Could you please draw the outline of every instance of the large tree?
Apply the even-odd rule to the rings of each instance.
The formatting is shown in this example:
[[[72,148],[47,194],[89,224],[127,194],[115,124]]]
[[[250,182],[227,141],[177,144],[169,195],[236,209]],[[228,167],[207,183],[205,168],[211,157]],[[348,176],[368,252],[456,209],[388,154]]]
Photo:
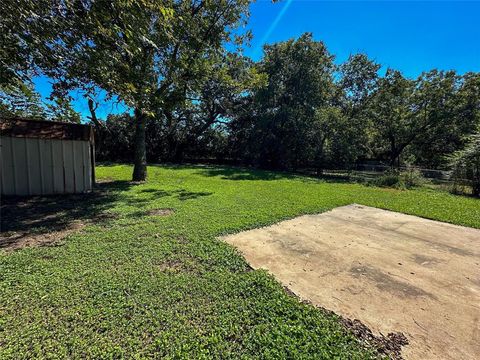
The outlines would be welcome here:
[[[409,149],[409,153],[419,165],[436,168],[445,167],[446,163],[446,154],[450,154],[464,146],[466,135],[473,133],[480,122],[480,74],[468,73],[462,76],[457,75],[454,71],[443,71],[433,70],[421,75],[416,81],[416,101],[418,105],[418,115],[419,121],[428,118],[432,124],[421,136],[416,138]]]
[[[313,40],[312,34],[306,33],[297,39],[266,46],[264,50],[264,57],[259,65],[259,70],[268,76],[267,84],[255,93],[252,104],[254,113],[252,127],[249,136],[249,152],[255,154],[256,161],[263,166],[286,168],[294,168],[305,164],[307,159],[312,159],[317,148],[325,143],[324,139],[318,133],[324,128],[318,123],[330,118],[331,112],[327,117],[324,110],[332,105],[332,98],[334,94],[333,73],[334,69],[333,58],[322,42]]]
[[[380,80],[378,89],[369,104],[369,115],[373,122],[373,126],[372,130],[375,133],[373,146],[377,153],[386,155],[391,166],[396,166],[399,162],[399,158],[405,149],[419,134],[421,130],[412,110],[413,106],[413,98],[414,82],[404,77],[399,71],[388,69],[385,76]]]
[[[48,30],[32,41],[24,47],[28,50],[33,46],[36,51],[26,51],[25,59],[31,59],[45,73],[56,81],[55,90],[58,94],[79,87],[88,92],[101,88],[133,109],[135,125],[135,150],[133,180],[146,180],[146,155],[145,132],[147,118],[153,116],[159,107],[168,107],[169,103],[198,87],[214,63],[213,59],[224,50],[225,43],[241,44],[243,38],[233,32],[245,20],[250,0],[146,0],[132,1],[124,0],[110,1],[88,0],[55,0],[44,4],[40,19],[35,12],[28,13],[19,20],[24,24],[14,28],[16,38],[27,39],[32,35],[31,31],[52,22],[55,32]],[[26,7],[30,6],[30,0],[23,0]],[[18,47],[22,48],[25,42],[21,40]]]
[[[366,54],[359,53],[349,56],[346,62],[339,66],[338,88],[337,105],[340,108],[347,123],[346,127],[349,133],[348,140],[343,142],[345,150],[350,148],[350,161],[353,162],[358,157],[367,157],[371,155],[369,146],[372,135],[372,119],[369,115],[368,110],[371,101],[378,88],[380,77],[378,73],[381,67],[381,65],[368,58]]]
[[[214,60],[212,57],[213,65],[207,71],[203,79],[197,82],[198,86],[190,88],[188,92],[182,94],[175,99],[168,101],[169,106],[159,108],[157,118],[161,119],[163,136],[159,140],[167,145],[167,152],[166,156],[168,160],[181,161],[187,150],[195,147],[202,136],[213,129],[226,126],[251,92],[264,82],[264,76],[257,72],[250,59],[235,53],[226,52],[218,55]]]
[[[478,77],[468,74],[464,77],[460,77],[453,71],[443,71],[433,70],[423,73],[416,79],[412,80],[404,78],[400,72],[388,69],[384,78],[380,79],[378,88],[372,96],[367,105],[368,113],[373,122],[373,147],[378,155],[387,157],[391,166],[400,165],[402,157],[415,164],[437,168],[445,164],[446,160],[445,156],[460,148],[464,142],[464,137],[474,131],[478,123],[480,98],[478,82]]]

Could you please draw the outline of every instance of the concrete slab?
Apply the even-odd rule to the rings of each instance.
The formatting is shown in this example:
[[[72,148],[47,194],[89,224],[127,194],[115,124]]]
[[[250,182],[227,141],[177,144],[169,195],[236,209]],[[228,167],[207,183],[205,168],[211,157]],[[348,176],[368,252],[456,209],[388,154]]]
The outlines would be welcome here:
[[[480,230],[448,224],[360,205],[349,205],[321,214],[303,216],[267,227],[243,232],[224,237],[225,241],[237,247],[253,267],[267,269],[280,281],[300,297],[345,317],[359,319],[377,333],[403,332],[410,341],[401,354],[407,359],[480,359]]]

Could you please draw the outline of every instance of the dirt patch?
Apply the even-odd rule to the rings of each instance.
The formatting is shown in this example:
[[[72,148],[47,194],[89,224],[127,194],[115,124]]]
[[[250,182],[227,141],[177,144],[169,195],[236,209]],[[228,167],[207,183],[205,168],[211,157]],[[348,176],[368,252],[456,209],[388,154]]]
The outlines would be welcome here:
[[[154,216],[159,216],[163,217],[168,216],[174,214],[175,210],[170,208],[163,208],[161,209],[154,209],[147,212],[147,215]]]
[[[23,197],[6,197],[1,199],[0,214],[0,249],[10,251],[29,246],[58,245],[64,237],[80,229],[87,223],[106,224],[117,216],[110,212],[112,205],[118,198],[119,191],[127,189],[132,185],[128,182],[116,181],[111,182],[97,184],[94,192],[85,194],[49,196]]]
[[[169,260],[164,262],[157,265],[157,269],[162,272],[164,272],[177,273],[185,270],[185,267],[180,261],[176,260]]]
[[[480,358],[480,344],[478,340],[480,325],[480,230],[458,226],[364,206],[350,205],[321,214],[303,216],[268,227],[239,233],[222,238],[227,242],[236,246],[244,255],[252,267],[267,269],[295,294],[316,306],[331,310],[345,319],[358,319],[365,327],[361,327],[357,321],[343,320],[344,324],[367,342],[372,344],[383,343],[388,357],[399,358],[401,346],[407,342],[399,333],[404,334],[410,343],[401,351],[406,359],[469,359]]]
[[[61,230],[44,233],[13,232],[0,233],[0,248],[8,252],[27,247],[50,246],[57,246],[63,244],[62,240],[67,236],[79,230],[86,225],[83,223],[78,221],[76,222],[72,222],[68,228]]]

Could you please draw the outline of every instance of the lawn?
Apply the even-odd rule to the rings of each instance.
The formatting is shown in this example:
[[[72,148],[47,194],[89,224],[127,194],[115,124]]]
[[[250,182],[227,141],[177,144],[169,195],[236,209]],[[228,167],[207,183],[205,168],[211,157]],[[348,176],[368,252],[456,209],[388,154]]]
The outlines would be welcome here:
[[[86,225],[67,237],[61,244],[0,253],[0,358],[186,358],[190,359],[213,358],[291,358],[360,359],[376,357],[374,350],[367,347],[342,327],[336,316],[302,303],[288,293],[265,271],[252,271],[233,248],[215,238],[219,235],[268,224],[306,213],[317,213],[342,205],[358,203],[473,227],[480,228],[480,200],[428,189],[402,191],[267,172],[218,167],[149,167],[149,180],[142,184],[130,184],[131,166],[97,166],[97,179],[102,181],[96,194],[66,198],[54,197],[38,200],[38,206],[29,212],[18,207],[19,217],[2,222],[2,230],[19,231],[28,226],[31,232],[40,234],[66,227],[76,219]],[[159,208],[174,210],[156,212]]]

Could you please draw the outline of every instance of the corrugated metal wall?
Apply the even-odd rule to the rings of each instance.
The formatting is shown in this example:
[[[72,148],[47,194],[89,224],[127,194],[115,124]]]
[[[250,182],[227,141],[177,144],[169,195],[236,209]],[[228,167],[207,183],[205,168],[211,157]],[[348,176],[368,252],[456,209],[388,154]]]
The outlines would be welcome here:
[[[1,195],[38,195],[87,192],[92,189],[92,169],[90,141],[9,137],[1,136],[0,140],[1,182]]]

